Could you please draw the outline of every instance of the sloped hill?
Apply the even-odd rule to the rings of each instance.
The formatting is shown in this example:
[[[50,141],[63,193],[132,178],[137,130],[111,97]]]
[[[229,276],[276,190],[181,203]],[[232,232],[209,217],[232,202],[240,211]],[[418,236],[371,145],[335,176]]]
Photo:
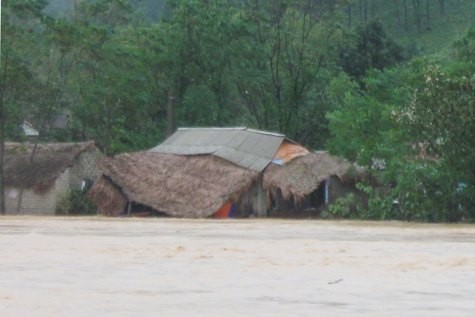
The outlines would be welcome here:
[[[162,16],[166,14],[166,4],[167,0],[130,0],[130,2],[135,9],[140,14],[144,16],[150,21],[158,21]],[[65,14],[74,10],[75,6],[84,1],[91,1],[89,0],[49,0],[45,12],[50,15],[55,16],[60,16]]]
[[[345,10],[346,22],[353,27],[365,21],[377,20],[381,21],[388,33],[398,42],[408,48],[414,53],[419,55],[432,54],[445,54],[448,48],[454,40],[460,37],[470,28],[475,27],[475,1],[471,0],[396,0],[392,1],[382,0],[358,0],[353,2]]]

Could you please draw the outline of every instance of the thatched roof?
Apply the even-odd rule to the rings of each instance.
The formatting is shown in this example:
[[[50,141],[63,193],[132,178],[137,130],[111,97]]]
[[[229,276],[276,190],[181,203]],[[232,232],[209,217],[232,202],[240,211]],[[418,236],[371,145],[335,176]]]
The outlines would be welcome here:
[[[272,164],[268,166],[264,172],[263,179],[263,184],[266,191],[273,191],[280,189],[284,198],[287,199],[293,197],[298,200],[311,193],[317,189],[322,181],[333,175],[341,178],[350,177],[353,171],[357,175],[363,173],[362,169],[340,158],[333,156],[328,153],[323,151],[311,153],[304,156],[298,157],[283,166]]]
[[[148,206],[172,216],[179,217],[201,218],[209,216],[216,212],[224,203],[231,199],[235,199],[240,193],[248,188],[257,177],[258,173],[238,166],[213,155],[201,155],[185,156],[148,152],[137,152],[135,153],[122,154],[112,158],[106,158],[99,162],[100,167],[105,175],[115,184],[119,187],[129,200]],[[97,190],[94,185],[92,192]],[[97,199],[93,200],[98,203]]]
[[[99,212],[104,215],[111,216],[117,216],[124,212],[125,208],[127,204],[127,200],[120,188],[119,188],[109,179],[106,176],[102,175],[95,183],[91,189],[88,194],[90,199],[95,203]]]
[[[71,143],[58,143],[38,144],[35,154],[33,163],[30,163],[30,157],[34,145],[30,143],[5,143],[4,162],[4,166],[5,186],[9,186],[28,189],[32,188],[38,192],[45,192],[49,190],[58,176],[64,172],[68,167],[72,166],[77,158],[84,152],[97,150],[94,142]]]

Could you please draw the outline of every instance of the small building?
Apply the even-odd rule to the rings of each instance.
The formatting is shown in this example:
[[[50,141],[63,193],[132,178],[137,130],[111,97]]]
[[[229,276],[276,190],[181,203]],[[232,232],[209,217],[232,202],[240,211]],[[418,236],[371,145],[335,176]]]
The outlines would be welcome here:
[[[34,147],[34,143],[5,143],[4,164],[5,205],[7,214],[37,214],[54,215],[58,204],[70,190],[83,188],[86,183],[92,183],[99,175],[96,162],[101,155],[93,141],[76,143],[57,143],[37,144],[32,163],[30,159]]]
[[[333,192],[343,196],[343,192],[355,190],[353,180],[348,171],[355,168],[352,164],[323,152],[312,152],[281,134],[267,132],[245,128],[180,128],[161,144],[147,151],[122,154],[115,157],[102,159],[99,164],[102,175],[91,190],[90,194],[99,211],[105,215],[118,215],[140,211],[145,211],[177,217],[200,218],[213,216],[218,217],[309,217],[318,215],[322,208],[334,199]]]
[[[30,122],[25,120],[22,124],[21,127],[21,128],[23,135],[29,138],[35,138],[39,136],[39,131],[36,129],[34,127]]]

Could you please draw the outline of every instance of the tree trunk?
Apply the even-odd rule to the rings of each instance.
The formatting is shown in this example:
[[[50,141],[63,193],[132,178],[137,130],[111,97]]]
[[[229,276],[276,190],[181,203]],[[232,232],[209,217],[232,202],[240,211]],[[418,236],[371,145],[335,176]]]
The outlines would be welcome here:
[[[396,12],[398,24],[398,28],[400,28],[402,26],[401,19],[400,4],[400,0],[398,0],[396,4]]]
[[[363,1],[364,9],[363,7],[364,17],[364,23],[367,23],[368,15],[368,13],[367,0],[365,0]]]
[[[403,0],[404,17],[404,21],[406,32],[408,29],[408,15],[407,0]]]
[[[372,0],[371,5],[371,19],[374,19],[376,15],[376,4],[375,0]]]
[[[2,50],[3,39],[0,35],[0,65],[3,65],[1,74],[2,78],[0,89],[0,215],[6,214],[5,197],[4,176],[4,162],[5,128],[5,114],[4,99],[6,87],[6,79],[8,54],[3,57]],[[0,18],[0,34],[1,32],[1,16]]]
[[[414,15],[417,28],[418,32],[422,31],[421,30],[421,5],[420,0],[414,0],[412,1],[413,3]]]
[[[46,110],[45,115],[43,119],[39,130],[39,134],[34,143],[33,148],[30,154],[29,160],[29,164],[33,166],[34,160],[40,139],[41,136],[44,132],[46,128],[47,123],[49,122],[52,114],[53,108],[55,103],[51,103]],[[21,187],[19,192],[17,204],[16,208],[16,212],[18,215],[21,211],[21,207],[23,202],[24,187]],[[59,102],[59,98],[58,101],[56,102]]]
[[[445,0],[439,0],[439,4],[440,12],[441,15],[445,15]]]
[[[59,81],[57,85],[57,92],[52,96],[51,100],[44,100],[42,104],[44,110],[42,120],[40,125],[38,138],[36,138],[32,151],[29,158],[29,164],[33,165],[37,149],[41,136],[45,134],[47,126],[50,121],[53,114],[54,109],[59,106],[63,93],[64,93],[67,76],[70,68],[68,68],[65,62],[66,53],[62,53],[62,54],[59,60]],[[18,213],[20,213],[23,198],[24,188],[22,187],[19,193],[16,211]],[[46,82],[47,85],[52,85],[51,74],[51,67],[48,71],[48,78]]]
[[[367,22],[368,14],[368,7],[367,0],[359,0],[359,7],[360,23],[365,23]]]
[[[171,90],[168,94],[167,111],[166,110],[167,118],[167,128],[166,133],[167,137],[171,136],[173,134],[174,130],[174,114],[173,103],[175,98]]]
[[[4,177],[4,133],[5,123],[4,112],[3,97],[3,93],[2,93],[0,97],[0,214],[2,215],[6,214],[5,198]],[[2,90],[3,92],[3,87],[2,86]]]
[[[348,27],[351,28],[352,26],[352,4],[349,4],[347,7],[347,11],[348,23]]]
[[[363,0],[359,0],[359,18],[360,24],[363,20]]]
[[[430,20],[430,0],[426,0],[426,17],[428,24]]]

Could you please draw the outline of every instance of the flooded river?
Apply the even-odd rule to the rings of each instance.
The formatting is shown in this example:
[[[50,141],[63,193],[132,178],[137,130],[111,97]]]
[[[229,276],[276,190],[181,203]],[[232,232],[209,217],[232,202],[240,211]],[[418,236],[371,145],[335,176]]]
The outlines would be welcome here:
[[[0,316],[284,316],[475,316],[475,226],[358,222],[259,220],[201,220],[139,219],[0,217]]]

